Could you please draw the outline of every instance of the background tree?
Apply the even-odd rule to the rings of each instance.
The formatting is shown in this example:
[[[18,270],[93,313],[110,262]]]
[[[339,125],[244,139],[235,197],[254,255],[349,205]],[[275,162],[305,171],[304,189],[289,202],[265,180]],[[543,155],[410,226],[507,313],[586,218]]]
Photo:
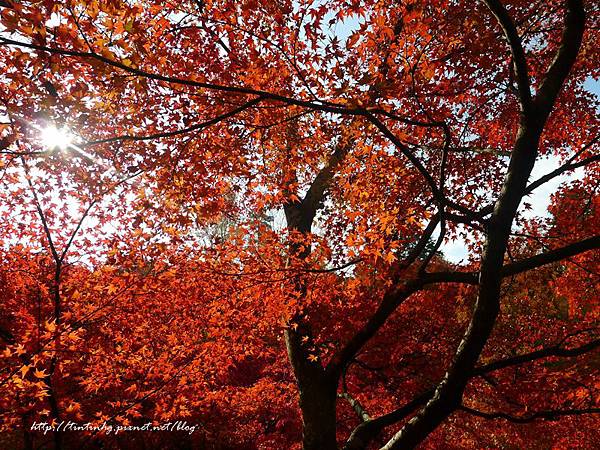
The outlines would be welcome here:
[[[593,447],[598,445],[598,289],[598,99],[589,88],[598,77],[598,8],[580,0],[536,2],[478,2],[175,2],[1,2],[0,61],[1,67],[2,273],[2,418],[7,445],[34,448],[50,438],[55,449],[110,442],[119,446],[194,446],[329,449],[448,447]],[[31,433],[29,424],[44,418],[57,422],[66,419],[125,425],[187,418],[203,424],[199,434],[106,436],[102,433]],[[554,189],[548,213],[528,214],[527,196],[577,170],[577,178]],[[443,258],[444,243],[461,238],[469,254],[460,264]],[[533,168],[550,160],[559,167],[531,180]]]

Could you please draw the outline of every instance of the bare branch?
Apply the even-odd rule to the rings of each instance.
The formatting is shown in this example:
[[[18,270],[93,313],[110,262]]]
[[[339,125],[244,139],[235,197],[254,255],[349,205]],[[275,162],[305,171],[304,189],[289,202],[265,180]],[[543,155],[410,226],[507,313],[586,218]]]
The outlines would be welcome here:
[[[370,416],[369,415],[361,404],[358,400],[354,398],[346,392],[342,392],[337,394],[339,398],[345,399],[355,411],[359,417],[363,422],[370,420]]]
[[[595,162],[600,161],[600,154],[596,154],[576,162],[572,162],[573,158],[571,158],[570,162],[541,177],[530,184],[525,191],[527,195],[545,183],[561,175],[566,172],[572,171],[578,168],[586,166]],[[598,135],[595,139],[583,148],[589,148],[589,147],[600,139]],[[581,152],[578,152],[579,155]]]

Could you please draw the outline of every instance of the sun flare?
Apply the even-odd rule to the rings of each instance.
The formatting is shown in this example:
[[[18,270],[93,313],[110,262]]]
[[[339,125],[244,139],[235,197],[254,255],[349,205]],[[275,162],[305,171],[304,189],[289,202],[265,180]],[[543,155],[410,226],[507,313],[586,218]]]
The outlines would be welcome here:
[[[41,137],[43,145],[49,149],[60,148],[58,149],[64,150],[71,146],[73,137],[66,128],[58,128],[52,125],[49,126],[41,130]]]

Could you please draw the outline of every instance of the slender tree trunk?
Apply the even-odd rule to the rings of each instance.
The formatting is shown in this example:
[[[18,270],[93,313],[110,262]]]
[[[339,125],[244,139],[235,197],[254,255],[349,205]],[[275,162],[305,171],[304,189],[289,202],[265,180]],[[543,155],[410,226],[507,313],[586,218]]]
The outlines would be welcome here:
[[[52,357],[50,362],[49,373],[45,380],[47,387],[49,404],[51,413],[57,424],[61,422],[61,416],[55,387],[53,383],[53,377],[58,364],[58,353],[56,353],[60,345],[60,331],[59,327],[61,323],[61,305],[60,288],[62,268],[62,263],[59,259],[55,258],[56,269],[55,267],[54,285],[52,287],[52,291],[54,307],[55,322],[57,329],[54,343],[55,353]],[[53,432],[55,450],[62,450],[63,446],[63,431],[55,429]]]

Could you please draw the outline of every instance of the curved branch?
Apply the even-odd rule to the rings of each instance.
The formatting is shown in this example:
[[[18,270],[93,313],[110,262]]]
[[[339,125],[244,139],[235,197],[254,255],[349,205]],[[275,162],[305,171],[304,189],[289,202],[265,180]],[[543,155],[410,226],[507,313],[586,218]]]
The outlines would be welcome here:
[[[354,429],[345,444],[342,450],[364,450],[368,445],[385,427],[390,426],[401,421],[411,414],[418,408],[426,404],[434,395],[436,389],[432,388],[419,395],[403,406],[391,412],[373,419],[363,422]]]
[[[262,97],[262,98],[282,102],[289,105],[302,106],[316,110],[338,114],[361,116],[365,116],[365,111],[357,108],[347,108],[342,105],[330,102],[319,102],[296,99],[283,95],[261,90],[240,86],[230,86],[198,81],[176,77],[167,76],[145,71],[125,64],[103,56],[93,52],[85,52],[60,48],[44,46],[31,43],[22,42],[0,36],[0,43],[7,45],[21,47],[65,56],[97,60],[109,66],[117,68],[133,75],[167,83],[199,88],[236,94],[251,95]]]
[[[552,263],[595,249],[600,248],[600,236],[596,236],[540,254],[503,266],[501,270],[502,277],[516,275]],[[478,272],[431,272],[423,274],[421,278],[425,284],[444,283],[453,283],[478,284]]]
[[[378,308],[364,326],[356,332],[343,348],[338,351],[330,361],[327,370],[335,376],[341,373],[342,369],[375,334],[400,304],[405,301],[408,297],[428,284],[451,282],[474,284],[478,283],[477,273],[459,272],[434,272],[424,274],[420,277],[412,280],[401,287],[395,287],[386,293]],[[501,271],[502,277],[513,275],[545,265],[594,248],[600,248],[600,235],[570,245],[505,266]],[[530,355],[525,355],[521,358],[553,356],[550,352],[555,352],[556,356],[569,356],[568,352],[558,347],[553,347],[542,353],[534,353]],[[581,353],[586,352],[587,348],[582,348]]]
[[[359,417],[363,422],[370,420],[370,416],[359,401],[346,392],[342,392],[337,394],[339,398],[342,398],[346,400],[354,410]]]
[[[527,186],[528,179],[535,164],[540,138],[552,106],[579,52],[583,32],[585,15],[581,0],[567,0],[567,15],[563,41],[535,103],[535,107],[524,109],[502,189],[488,224],[486,240],[479,275],[479,291],[469,325],[457,349],[452,363],[437,387],[434,395],[421,410],[396,433],[382,448],[386,450],[414,448],[418,445],[459,407],[471,372],[475,368],[480,355],[490,336],[500,311],[500,303],[502,276],[501,271],[513,222]]]
[[[444,204],[445,200],[432,175],[427,170],[420,161],[410,150],[407,145],[401,142],[388,127],[376,117],[367,111],[366,115],[367,119],[393,144],[397,147],[400,151],[421,174],[425,180],[434,196],[440,205]]]
[[[487,364],[476,369],[473,374],[477,376],[501,369],[534,361],[540,359],[550,357],[565,357],[567,358],[576,357],[592,351],[600,346],[600,339],[596,339],[578,347],[570,349],[563,348],[560,343],[551,347],[528,353],[500,360]]]
[[[100,144],[123,141],[144,141],[181,135],[194,131],[198,131],[220,122],[226,119],[234,116],[256,105],[262,101],[263,97],[259,96],[251,100],[232,110],[217,116],[211,119],[182,129],[164,132],[160,132],[142,136],[126,135],[116,136],[109,138],[85,142],[79,146],[83,147],[87,147]]]
[[[594,249],[600,248],[600,236],[596,236],[553,250],[507,265],[502,268],[502,276],[508,276],[513,275],[540,267],[544,265],[559,261],[578,254]]]
[[[580,167],[584,167],[590,164],[595,162],[600,161],[600,154],[597,154],[584,159],[579,161],[575,163],[566,164],[543,176],[533,182],[528,186],[526,190],[526,194],[528,194],[547,182],[561,175],[566,172],[574,170]]]
[[[335,151],[329,158],[328,162],[317,175],[310,186],[301,203],[305,215],[312,221],[318,209],[322,207],[325,195],[339,166],[346,157],[350,149],[350,144],[344,143],[338,145]]]
[[[400,304],[410,297],[414,293],[423,287],[423,281],[419,279],[411,281],[400,287],[396,287],[387,291],[376,311],[368,320],[332,358],[327,366],[326,371],[337,380],[346,364],[353,359],[358,352],[376,333]]]
[[[486,0],[485,3],[496,18],[502,29],[510,47],[517,84],[522,111],[528,111],[531,103],[531,93],[527,62],[521,39],[518,33],[516,26],[505,7],[499,0]]]
[[[544,80],[537,93],[534,103],[535,109],[539,113],[537,119],[539,128],[543,127],[547,118],[549,115],[559,93],[577,57],[582,40],[585,27],[585,12],[582,0],[566,0],[567,5],[567,9],[565,17],[565,24],[561,40],[561,44],[553,62],[547,72]]]

